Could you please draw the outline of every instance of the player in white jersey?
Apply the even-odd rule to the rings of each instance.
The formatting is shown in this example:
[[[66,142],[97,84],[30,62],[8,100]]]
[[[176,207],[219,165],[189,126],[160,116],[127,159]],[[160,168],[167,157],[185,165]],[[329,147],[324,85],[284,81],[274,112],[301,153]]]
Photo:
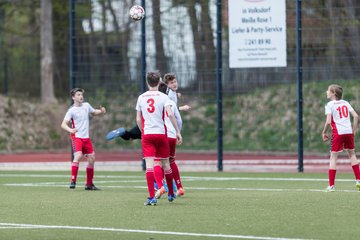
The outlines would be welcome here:
[[[164,75],[164,81],[168,88],[167,90],[167,94],[171,100],[175,102],[176,106],[177,105],[178,97],[181,97],[181,94],[177,92],[178,88],[178,84],[177,79],[175,73],[168,73]],[[181,111],[187,111],[191,109],[192,108],[188,105],[184,105],[177,108]]]
[[[322,135],[323,141],[328,141],[329,139],[326,133],[331,126],[332,130],[331,151],[329,169],[328,175],[329,177],[329,185],[326,190],[327,192],[331,192],[335,191],[334,184],[335,186],[336,166],[336,162],[338,158],[338,154],[344,150],[347,150],[348,154],[356,180],[356,186],[360,191],[360,177],[359,164],[356,157],[355,151],[354,136],[355,136],[358,124],[358,115],[349,103],[342,99],[343,91],[342,87],[335,84],[331,84],[326,91],[327,97],[330,101],[326,104],[325,109],[326,119]],[[351,126],[350,114],[353,118],[353,123]]]
[[[171,108],[171,103],[169,97],[165,94],[158,91],[158,87],[160,80],[160,73],[156,72],[147,72],[147,82],[149,90],[139,96],[136,106],[136,121],[138,126],[142,133],[142,149],[146,164],[146,177],[148,188],[149,196],[145,205],[156,205],[156,201],[154,187],[154,179],[159,187],[159,195],[163,195],[166,191],[162,184],[163,174],[162,169],[164,169],[165,177],[169,189],[168,196],[169,201],[173,201],[173,198],[169,196],[174,195],[172,187],[172,183],[173,179],[169,163],[169,147],[167,139],[166,130],[164,119],[166,113],[171,121],[176,131],[176,137],[179,144],[182,142],[182,137]]]
[[[72,164],[72,169],[71,180],[69,188],[73,190],[76,186],[76,183],[80,159],[85,155],[87,157],[88,163],[86,170],[87,176],[85,190],[101,190],[93,184],[94,168],[95,158],[95,154],[91,140],[89,136],[89,116],[91,115],[95,116],[105,114],[106,110],[103,106],[98,109],[94,109],[88,102],[84,102],[84,90],[80,88],[75,88],[71,90],[70,94],[74,103],[68,110],[61,125],[63,129],[71,134],[72,145],[74,154]]]
[[[167,133],[169,145],[169,159],[170,165],[175,182],[177,190],[176,196],[183,196],[184,192],[180,176],[180,171],[179,173],[178,167],[175,161],[176,145],[176,132],[170,121],[168,117],[165,118],[165,122],[167,129]],[[182,119],[179,111],[176,104],[171,100],[172,105],[171,106],[173,112],[177,122],[179,128],[181,131],[182,125]],[[168,89],[167,85],[164,83],[159,85],[159,91],[166,93],[167,89]]]

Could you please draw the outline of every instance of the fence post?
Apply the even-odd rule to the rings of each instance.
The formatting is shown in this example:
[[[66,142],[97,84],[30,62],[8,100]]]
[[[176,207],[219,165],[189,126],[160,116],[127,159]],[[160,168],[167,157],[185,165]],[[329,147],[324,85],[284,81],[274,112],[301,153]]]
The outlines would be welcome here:
[[[222,21],[221,15],[222,13],[222,9],[221,0],[217,0],[217,35],[216,58],[216,70],[217,92],[217,126],[218,124],[217,133],[217,142],[218,146],[217,153],[218,163],[217,165],[218,171],[223,171],[223,140],[222,111]]]
[[[301,12],[302,8],[301,6],[302,0],[297,0],[296,5],[296,47],[297,69],[297,76],[298,98],[297,104],[298,110],[298,172],[304,172],[303,165],[303,109],[302,101],[303,103],[302,88],[302,52],[302,22],[301,20],[302,16]]]

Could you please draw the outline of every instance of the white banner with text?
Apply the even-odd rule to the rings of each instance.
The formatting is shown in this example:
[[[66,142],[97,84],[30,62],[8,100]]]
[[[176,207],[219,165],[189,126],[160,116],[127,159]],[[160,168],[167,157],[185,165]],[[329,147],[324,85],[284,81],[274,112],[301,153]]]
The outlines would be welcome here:
[[[230,68],[244,68],[267,67],[287,67],[286,40],[286,0],[229,0],[228,4],[229,8],[229,64]]]

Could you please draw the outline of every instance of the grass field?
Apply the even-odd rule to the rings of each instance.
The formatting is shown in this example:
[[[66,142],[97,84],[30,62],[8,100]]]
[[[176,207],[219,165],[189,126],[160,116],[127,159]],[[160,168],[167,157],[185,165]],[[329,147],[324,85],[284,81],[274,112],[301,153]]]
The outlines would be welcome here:
[[[84,239],[88,240],[99,239],[200,239],[355,239],[358,234],[357,222],[360,210],[359,200],[360,192],[356,191],[352,174],[337,174],[336,192],[326,193],[322,191],[327,185],[326,174],[244,173],[183,173],[183,181],[187,193],[170,204],[166,198],[160,199],[157,206],[143,206],[147,194],[143,172],[96,172],[95,183],[102,191],[83,191],[84,175],[79,176],[78,188],[70,191],[67,186],[69,177],[67,172],[4,172],[0,173],[0,239],[40,240],[45,239]]]

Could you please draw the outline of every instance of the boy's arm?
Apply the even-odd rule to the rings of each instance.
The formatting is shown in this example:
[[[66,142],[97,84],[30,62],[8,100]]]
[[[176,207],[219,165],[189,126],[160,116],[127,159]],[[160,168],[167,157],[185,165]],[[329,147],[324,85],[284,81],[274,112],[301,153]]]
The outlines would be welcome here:
[[[64,119],[61,125],[62,128],[66,131],[72,134],[75,134],[77,131],[78,130],[74,128],[70,128],[69,125],[70,122],[65,119]]]
[[[354,111],[352,111],[350,112],[353,117],[353,126],[352,128],[354,136],[356,135],[356,133],[358,125],[358,114]]]
[[[324,128],[322,132],[322,135],[323,141],[328,141],[329,139],[329,138],[326,134],[326,133],[329,128],[331,124],[331,114],[327,114],[326,119],[324,126]]]
[[[171,106],[169,105],[165,107],[166,109],[167,115],[169,118],[176,131],[177,139],[177,143],[180,144],[182,143],[182,138],[177,122],[173,113],[171,109]]]
[[[104,107],[100,106],[99,109],[95,109],[95,111],[91,114],[94,116],[96,116],[101,115],[106,113],[106,109]]]

